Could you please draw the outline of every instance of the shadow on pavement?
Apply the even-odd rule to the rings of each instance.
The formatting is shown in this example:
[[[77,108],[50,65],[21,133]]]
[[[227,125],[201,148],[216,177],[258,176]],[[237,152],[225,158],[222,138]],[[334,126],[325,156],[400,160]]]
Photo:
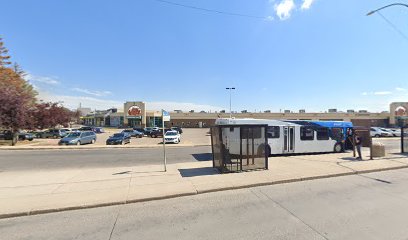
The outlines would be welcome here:
[[[201,161],[210,161],[214,160],[212,158],[212,154],[210,153],[199,153],[197,154],[192,154],[192,156],[196,159],[194,160]]]
[[[217,169],[210,167],[204,167],[202,168],[184,169],[178,169],[182,177],[192,177],[210,175],[214,175],[219,174],[219,171]]]
[[[342,157],[339,159],[343,160],[352,161],[358,161],[360,160],[355,158],[357,157]]]
[[[389,154],[395,155],[404,156],[408,157],[408,153],[394,152],[396,153],[391,153]]]

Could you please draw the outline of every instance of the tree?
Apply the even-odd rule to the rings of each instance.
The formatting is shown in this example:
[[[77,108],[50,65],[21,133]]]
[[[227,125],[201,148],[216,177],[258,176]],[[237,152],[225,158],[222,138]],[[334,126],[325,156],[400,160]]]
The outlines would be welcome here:
[[[67,126],[75,116],[75,113],[68,109],[62,106],[58,103],[46,102],[41,102],[36,105],[35,111],[33,115],[33,118],[35,122],[35,127],[41,129],[54,127],[58,125]]]
[[[33,127],[32,113],[35,108],[35,93],[30,85],[22,78],[11,69],[9,68],[0,67],[0,126],[12,131],[13,135],[13,146],[16,141],[16,134],[19,129],[25,128],[29,129]]]
[[[13,145],[16,143],[18,130],[24,128],[32,128],[34,123],[32,117],[33,110],[35,109],[36,93],[31,85],[27,81],[23,79],[23,73],[20,69],[17,73],[13,68],[7,67],[10,63],[9,60],[8,51],[4,46],[0,37],[0,112],[0,127],[5,128],[13,132]]]
[[[75,113],[57,103],[45,102],[37,102],[36,96],[37,94],[32,85],[27,82],[24,78],[25,73],[17,63],[12,66],[11,67],[10,56],[8,56],[8,51],[5,47],[0,37],[0,128],[12,131],[13,137],[13,146],[17,140],[17,132],[21,129],[28,129],[39,128],[41,129],[54,127],[58,125],[67,126],[75,116]]]
[[[0,36],[0,67],[4,67],[11,64],[10,60],[9,62],[10,56],[8,55],[8,51],[7,48],[4,47],[3,39]]]

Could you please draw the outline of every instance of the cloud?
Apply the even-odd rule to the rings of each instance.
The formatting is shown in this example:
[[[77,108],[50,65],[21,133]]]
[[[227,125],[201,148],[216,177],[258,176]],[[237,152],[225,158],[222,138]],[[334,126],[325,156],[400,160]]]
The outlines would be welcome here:
[[[55,95],[48,92],[43,91],[39,91],[38,98],[44,101],[49,102],[47,101],[54,102],[61,102],[62,105],[70,109],[76,109],[80,106],[80,102],[83,107],[88,107],[94,109],[102,110],[107,109],[112,107],[119,108],[123,108],[123,102],[114,100],[99,99],[97,98],[85,96],[79,96],[59,95]]]
[[[273,21],[274,19],[274,17],[272,16],[269,16],[265,17],[265,20],[268,21]]]
[[[62,105],[70,109],[77,109],[81,103],[81,107],[88,107],[92,109],[103,110],[108,109],[113,107],[119,109],[119,111],[123,111],[123,105],[125,101],[117,100],[109,100],[97,98],[96,97],[84,96],[57,95],[45,91],[40,90],[39,93],[38,98],[44,101],[57,102],[61,102]],[[147,110],[159,110],[164,109],[168,111],[179,110],[186,111],[186,112],[191,110],[198,111],[219,111],[223,109],[222,107],[203,104],[190,103],[186,102],[180,102],[162,101],[160,102],[146,102],[146,106]],[[135,99],[136,102],[140,99]]]
[[[112,94],[112,92],[108,91],[94,91],[86,89],[80,88],[73,88],[70,90],[74,91],[87,94],[90,95],[98,97],[107,96]]]
[[[291,17],[291,13],[295,8],[295,4],[293,0],[282,0],[282,1],[274,6],[276,14],[280,19],[281,20],[285,20]]]
[[[187,111],[193,110],[196,111],[219,111],[225,109],[221,107],[209,105],[192,103],[182,102],[171,102],[164,101],[160,102],[146,102],[146,108],[149,110],[159,110],[164,109],[168,111],[178,110]]]
[[[401,91],[399,92],[403,91],[405,91],[403,92],[407,91],[407,89],[398,87],[395,88],[396,91]]]
[[[301,6],[301,9],[304,10],[308,10],[311,6],[313,4],[314,0],[303,0],[303,2]]]
[[[394,93],[390,91],[378,91],[376,92],[364,92],[360,94],[364,96],[373,95],[378,95],[376,96],[381,95],[390,95]]]
[[[49,85],[57,85],[61,83],[54,77],[42,76],[40,76],[30,74],[28,74],[24,77],[26,81],[33,82],[41,83]]]
[[[389,91],[377,91],[379,92],[375,92],[372,94],[377,95],[389,95],[393,93]]]

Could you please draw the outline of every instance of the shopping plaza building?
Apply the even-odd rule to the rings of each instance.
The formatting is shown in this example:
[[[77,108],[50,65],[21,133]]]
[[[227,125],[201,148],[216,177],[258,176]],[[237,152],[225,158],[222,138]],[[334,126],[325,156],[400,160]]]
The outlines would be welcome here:
[[[379,113],[374,113],[363,110],[356,111],[352,110],[348,110],[344,112],[331,109],[325,112],[311,113],[301,110],[294,112],[287,110],[277,113],[268,111],[260,112],[249,112],[245,110],[238,113],[234,112],[231,117],[240,118],[273,119],[300,120],[345,121],[350,121],[356,126],[365,126],[394,127],[406,124],[408,117],[408,102],[395,102],[390,104],[390,111],[386,111]],[[154,127],[162,125],[162,115],[161,111],[155,111],[147,109],[146,103],[139,101],[134,102],[128,102],[124,103],[124,111],[119,111],[115,108],[104,110],[98,110],[92,111],[88,108],[84,108],[78,109],[82,115],[81,120],[84,125],[112,127]],[[197,128],[213,126],[217,118],[227,118],[231,115],[225,111],[213,112],[197,112],[191,111],[185,112],[178,110],[170,111],[170,122],[165,122],[166,127],[177,126],[188,128]]]

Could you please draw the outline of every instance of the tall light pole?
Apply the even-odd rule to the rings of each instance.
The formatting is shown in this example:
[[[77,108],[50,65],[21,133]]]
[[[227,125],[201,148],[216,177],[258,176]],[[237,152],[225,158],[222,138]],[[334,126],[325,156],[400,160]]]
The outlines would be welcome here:
[[[383,9],[394,6],[401,6],[408,7],[408,4],[400,3],[392,3],[394,4],[390,4],[385,6],[369,12],[365,15],[369,16]]]
[[[235,87],[227,87],[226,90],[229,90],[230,96],[230,103],[229,101],[230,109],[230,118],[232,118],[231,103],[231,96],[232,92],[231,94],[232,90],[235,90]]]

